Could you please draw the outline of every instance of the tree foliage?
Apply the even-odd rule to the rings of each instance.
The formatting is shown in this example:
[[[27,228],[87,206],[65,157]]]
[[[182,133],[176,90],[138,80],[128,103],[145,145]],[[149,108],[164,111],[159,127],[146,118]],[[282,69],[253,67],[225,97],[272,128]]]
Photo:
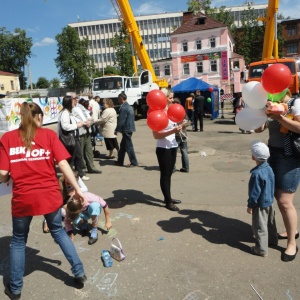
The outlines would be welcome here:
[[[26,31],[19,28],[15,28],[13,33],[9,32],[4,26],[0,30],[0,70],[13,73],[19,75],[20,83],[22,89],[26,87],[25,67],[31,55],[32,39],[26,36]]]
[[[119,34],[116,34],[110,41],[110,45],[114,48],[115,52],[115,66],[119,68],[120,70],[120,74],[128,76],[132,76],[133,72],[132,58],[131,51],[131,47],[127,33],[123,26],[122,25],[119,31]]]
[[[58,78],[52,78],[54,79],[50,80],[50,87],[55,88],[59,88],[60,86],[60,79]]]
[[[45,89],[50,87],[50,82],[44,77],[39,77],[36,83],[36,88]]]
[[[263,48],[264,38],[265,25],[259,24],[259,21],[257,20],[258,16],[254,11],[250,4],[248,4],[248,9],[244,11],[241,21],[242,26],[237,30],[234,36],[235,42],[235,52],[243,56],[245,60],[246,64],[255,61],[260,61],[262,57],[262,52]]]
[[[113,74],[114,75],[120,75],[120,71],[116,68],[112,66],[107,66],[104,70],[104,74],[107,75]]]
[[[90,79],[93,72],[94,67],[94,63],[88,53],[88,48],[89,42],[87,38],[80,40],[80,39],[75,28],[68,26],[63,29],[61,34],[56,35],[56,39],[58,44],[57,57],[55,60],[56,65],[58,69],[58,72],[63,80],[69,88],[73,89],[77,92],[80,92],[85,86],[90,84]]]

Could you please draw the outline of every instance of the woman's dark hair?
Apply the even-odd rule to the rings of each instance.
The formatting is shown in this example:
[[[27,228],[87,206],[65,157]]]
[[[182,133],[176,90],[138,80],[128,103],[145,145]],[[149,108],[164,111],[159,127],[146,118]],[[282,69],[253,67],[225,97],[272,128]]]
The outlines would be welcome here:
[[[21,105],[20,110],[21,122],[19,128],[19,133],[21,137],[23,144],[26,148],[26,149],[31,150],[32,148],[32,142],[35,136],[37,128],[39,127],[36,121],[36,117],[40,114],[43,118],[43,112],[41,108],[37,104],[32,102],[32,103],[23,102]]]
[[[73,100],[71,96],[64,96],[62,103],[64,109],[67,109],[70,113],[72,110],[72,102]]]
[[[84,99],[85,98],[81,98],[79,101],[79,104],[83,105],[87,110],[89,106],[89,101]]]

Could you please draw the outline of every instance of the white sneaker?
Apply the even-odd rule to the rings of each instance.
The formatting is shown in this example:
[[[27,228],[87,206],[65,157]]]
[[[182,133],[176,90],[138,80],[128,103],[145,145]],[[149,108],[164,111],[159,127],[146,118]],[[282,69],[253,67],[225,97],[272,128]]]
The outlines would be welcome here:
[[[90,179],[90,178],[84,175],[84,176],[81,177],[82,180],[86,181]]]

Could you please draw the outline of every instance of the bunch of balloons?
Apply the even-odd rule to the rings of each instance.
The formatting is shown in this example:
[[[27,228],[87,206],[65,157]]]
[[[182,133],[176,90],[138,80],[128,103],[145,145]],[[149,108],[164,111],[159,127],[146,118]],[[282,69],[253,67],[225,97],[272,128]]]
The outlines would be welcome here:
[[[160,131],[167,127],[169,120],[177,123],[182,121],[185,116],[185,110],[182,105],[178,104],[174,104],[169,107],[166,114],[165,110],[167,103],[167,99],[165,95],[162,91],[158,90],[151,90],[148,94],[146,98],[147,103],[149,107],[147,114],[147,124],[149,128],[155,131]]]
[[[237,113],[235,121],[239,128],[246,130],[253,130],[263,125],[267,120],[267,116],[264,109],[268,100],[274,102],[278,102],[286,93],[292,79],[292,75],[289,68],[283,64],[278,63],[269,66],[263,73],[261,78],[261,82],[252,81],[247,83],[242,90],[242,96],[245,103],[248,107],[245,108]]]

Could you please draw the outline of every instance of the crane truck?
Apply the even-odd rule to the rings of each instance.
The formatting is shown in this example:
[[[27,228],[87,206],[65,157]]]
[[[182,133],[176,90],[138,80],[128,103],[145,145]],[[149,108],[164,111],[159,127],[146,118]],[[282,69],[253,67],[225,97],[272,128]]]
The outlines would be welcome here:
[[[131,7],[128,0],[111,0],[119,18],[129,35],[132,46],[132,59],[134,70],[134,76],[131,77],[127,76],[117,76],[119,75],[98,77],[93,80],[93,85],[92,90],[93,96],[100,96],[100,98],[111,98],[113,101],[117,110],[119,106],[118,101],[118,94],[122,92],[122,91],[126,93],[128,103],[133,106],[136,115],[140,114],[144,115],[147,110],[146,97],[148,93],[154,86],[162,88],[168,87],[168,82],[164,79],[158,79],[155,74],[153,67],[139,31],[139,29],[134,17]],[[134,52],[136,52],[143,69],[138,76],[137,72],[136,60]]]
[[[262,60],[257,62],[253,62],[249,64],[248,79],[250,81],[261,81],[262,74],[267,67],[273,64],[280,63],[286,65],[290,69],[292,76],[291,83],[290,81],[289,89],[293,95],[299,94],[299,86],[298,67],[299,63],[295,59],[291,57],[285,58],[279,58],[278,53],[277,25],[277,16],[279,4],[279,0],[269,0],[268,3],[267,15],[263,18],[259,18],[260,21],[265,21],[266,25],[264,36],[264,40],[262,56]]]

